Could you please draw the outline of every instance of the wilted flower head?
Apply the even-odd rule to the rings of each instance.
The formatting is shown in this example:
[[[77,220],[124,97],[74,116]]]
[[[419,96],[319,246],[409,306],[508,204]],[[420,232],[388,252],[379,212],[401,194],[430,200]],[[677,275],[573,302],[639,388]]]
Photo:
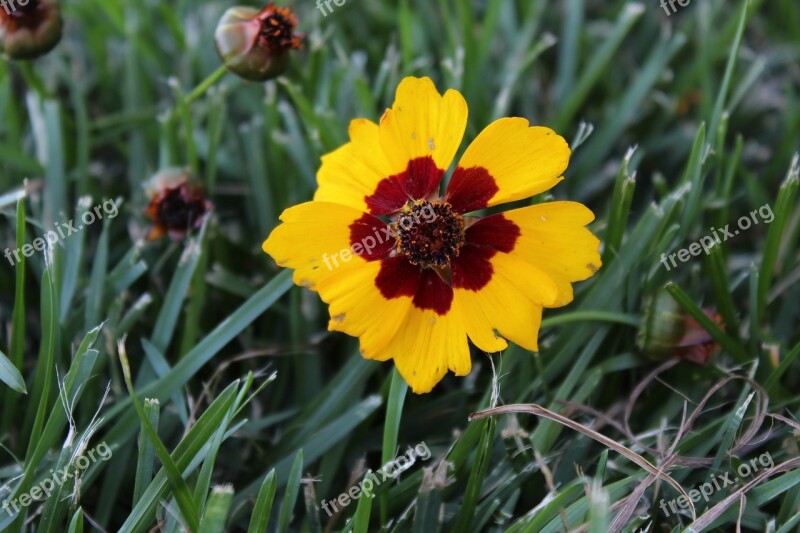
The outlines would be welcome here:
[[[24,4],[19,0],[0,0],[0,51],[12,59],[32,59],[47,53],[54,48],[61,38],[63,25],[59,5],[49,0],[27,0]]]
[[[649,300],[646,306],[644,322],[637,337],[637,344],[645,355],[657,359],[664,359],[675,357],[691,361],[704,366],[719,348],[718,344],[698,322],[682,308],[668,292],[661,290]],[[704,313],[721,328],[724,329],[724,324],[720,316],[710,309],[703,309]]]
[[[205,215],[213,208],[213,204],[207,200],[201,187],[190,182],[187,173],[181,169],[166,169],[156,174],[145,187],[151,202],[144,213],[153,221],[153,226],[147,236],[148,240],[155,240],[167,234],[173,241],[179,241],[190,231],[197,229],[202,225]]]
[[[215,33],[215,42],[218,53],[229,70],[246,79],[254,81],[263,81],[276,77],[286,69],[289,50],[302,48],[302,36],[293,32],[298,23],[296,15],[287,7],[276,7],[273,2],[260,11],[250,7],[239,6],[228,9],[218,23]]]

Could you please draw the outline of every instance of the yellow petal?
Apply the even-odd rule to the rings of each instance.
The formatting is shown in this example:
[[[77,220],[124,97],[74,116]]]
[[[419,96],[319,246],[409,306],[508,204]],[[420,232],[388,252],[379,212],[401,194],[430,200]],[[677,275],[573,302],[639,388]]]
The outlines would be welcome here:
[[[391,175],[405,171],[410,161],[417,158],[431,156],[438,169],[445,170],[449,168],[461,142],[466,127],[468,111],[466,102],[460,92],[450,89],[442,97],[430,78],[405,77],[398,86],[394,103],[391,109],[387,109],[380,121],[380,143],[392,170]]]
[[[490,353],[505,349],[505,342],[495,337],[494,330],[504,337],[529,350],[538,351],[538,331],[541,320],[542,306],[552,304],[558,296],[558,288],[552,279],[541,270],[510,254],[498,252],[490,260],[493,272],[490,281],[478,291],[455,287],[454,292],[455,305],[464,319],[465,326],[472,341],[481,349]]]
[[[374,193],[379,182],[392,174],[380,144],[380,135],[378,125],[364,118],[358,118],[351,121],[349,129],[350,142],[330,153],[322,157],[322,164],[317,176],[318,188],[313,199],[317,201],[334,202],[352,207],[361,211],[367,211],[365,197]]]
[[[487,126],[469,146],[461,159],[448,187],[447,197],[457,211],[466,212],[530,197],[550,189],[562,179],[561,175],[567,167],[571,151],[565,140],[547,127],[529,127],[529,122],[523,118],[502,118]]]
[[[420,310],[412,307],[400,328],[385,350],[394,359],[397,369],[415,393],[428,393],[442,379],[449,369],[459,376],[467,375],[471,369],[470,353],[464,324],[455,306],[445,315],[440,315],[431,310]]]
[[[330,304],[329,310],[330,314],[329,330],[343,332],[359,338],[362,356],[368,359],[384,361],[392,357],[385,349],[400,328],[412,306],[410,297],[403,297],[388,299],[383,296],[375,285],[375,280],[380,270],[380,261],[358,264],[343,270],[334,277],[327,278],[318,285],[320,296],[325,302]]]
[[[516,224],[521,229],[521,234],[512,253],[521,259],[537,267],[549,275],[558,284],[560,296],[555,301],[545,307],[557,307],[565,305],[572,300],[572,290],[569,283],[588,279],[602,266],[599,251],[601,241],[583,226],[594,220],[594,214],[582,204],[574,202],[550,202],[505,212],[502,215]]]
[[[350,225],[365,215],[361,212],[343,205],[324,202],[307,202],[290,208],[284,211],[280,218],[283,223],[274,229],[262,246],[264,251],[275,259],[279,266],[295,269],[293,278],[295,283],[316,290],[316,286],[321,280],[334,275],[341,269],[345,269],[367,260],[351,253]]]

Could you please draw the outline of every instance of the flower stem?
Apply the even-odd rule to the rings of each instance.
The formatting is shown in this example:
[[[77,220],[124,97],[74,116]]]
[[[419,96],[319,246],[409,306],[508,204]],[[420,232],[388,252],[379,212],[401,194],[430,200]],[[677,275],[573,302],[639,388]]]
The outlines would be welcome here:
[[[553,317],[543,319],[541,325],[542,329],[572,322],[591,321],[598,321],[624,324],[629,326],[638,327],[641,323],[640,318],[635,315],[600,311],[575,311],[577,312],[567,313]]]
[[[387,401],[383,443],[381,468],[395,458],[401,416],[408,388],[407,384],[400,374],[396,367],[393,371]],[[380,510],[382,523],[388,523],[388,512],[389,506],[388,493],[382,493],[380,499]]]
[[[27,61],[19,62],[20,72],[25,80],[28,87],[36,92],[41,100],[47,99],[49,95],[43,83],[32,67],[30,62]]]
[[[180,116],[182,117],[188,146],[188,158],[193,173],[197,175],[199,171],[199,165],[197,161],[197,156],[193,141],[191,137],[192,133],[191,117],[189,111],[188,106],[193,102],[201,97],[227,73],[227,69],[223,64],[215,71],[194,88],[191,92],[184,96],[177,81],[177,79],[173,87],[176,98],[176,102],[166,117],[163,123],[163,127],[168,136],[173,130],[177,138],[177,131],[174,131],[176,121]]]
[[[190,104],[195,100],[199,98],[211,87],[215,84],[228,72],[227,67],[223,64],[214,72],[193,89],[185,98],[185,104]]]

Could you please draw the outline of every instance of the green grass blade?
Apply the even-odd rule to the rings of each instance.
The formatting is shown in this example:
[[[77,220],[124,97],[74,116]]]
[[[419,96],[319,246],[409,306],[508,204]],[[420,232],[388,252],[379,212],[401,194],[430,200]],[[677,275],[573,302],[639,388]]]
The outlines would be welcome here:
[[[109,248],[109,223],[110,219],[106,218],[103,222],[103,229],[96,249],[93,255],[92,270],[90,281],[91,287],[88,291],[85,312],[85,327],[90,328],[97,324],[100,320],[104,295],[104,288],[107,272]]]
[[[369,533],[369,525],[372,507],[374,496],[367,494],[364,492],[359,499],[352,521],[352,529],[354,533]],[[371,470],[368,470],[362,479],[365,480],[369,479],[373,474]]]
[[[604,42],[587,61],[588,68],[586,68],[565,102],[559,109],[555,124],[556,131],[563,131],[573,119],[593,88],[607,70],[617,51],[637,20],[646,11],[641,4],[629,3],[622,9],[614,26]]]
[[[441,516],[442,496],[442,491],[437,488],[427,486],[424,478],[423,485],[420,489],[415,508],[415,513],[412,531],[415,533],[438,533],[442,528]],[[368,529],[363,529],[359,531],[366,533]]]
[[[15,369],[22,369],[25,341],[25,281],[26,259],[24,254],[20,254],[20,260],[16,265],[15,272],[14,305],[12,316],[11,340],[9,350],[10,360]],[[24,203],[21,198],[16,205],[16,248],[21,248],[26,241],[26,216]],[[11,423],[14,416],[14,401],[15,395],[9,390],[4,394],[3,419],[3,426],[5,430]]]
[[[739,362],[743,363],[748,361],[752,358],[746,349],[721,330],[697,305],[680,287],[671,282],[666,285],[666,289],[676,300],[715,340]]]
[[[752,0],[742,0],[741,5],[741,11],[735,37],[730,49],[728,56],[728,60],[720,89],[717,93],[717,97],[710,123],[711,138],[709,142],[713,144],[717,129],[722,116],[726,101],[730,92],[732,79],[741,46],[742,41],[748,18],[748,14],[752,4]]]
[[[303,466],[303,451],[301,448],[296,455],[287,483],[285,494],[281,507],[277,529],[279,533],[285,533],[288,529],[299,493]]]
[[[190,531],[197,531],[199,527],[199,518],[188,487],[179,468],[170,456],[169,452],[161,441],[156,431],[151,424],[142,406],[139,401],[133,385],[130,368],[123,340],[119,344],[119,353],[126,385],[132,401],[135,411],[141,422],[143,432],[152,443],[169,479],[177,503]]]
[[[628,150],[616,178],[612,196],[602,260],[603,265],[609,264],[621,247],[627,223],[629,219],[631,206],[636,182],[636,172],[629,173],[629,166],[636,149],[635,147]]]
[[[765,316],[769,290],[771,286],[781,244],[786,237],[786,227],[790,217],[796,210],[797,195],[800,184],[800,154],[795,154],[788,174],[780,189],[774,207],[774,219],[771,223],[768,231],[759,274],[758,297],[758,304],[759,316]]]
[[[276,490],[276,480],[275,471],[273,468],[267,475],[264,480],[259,491],[247,533],[260,533],[266,531],[268,525]]]
[[[489,465],[489,461],[494,437],[495,424],[492,417],[477,425],[482,426],[482,434],[470,472],[469,479],[463,501],[458,513],[454,528],[455,531],[466,531],[471,530],[471,525]]]
[[[225,390],[221,392],[177,446],[170,456],[179,469],[186,470],[198,465],[204,456],[207,443],[230,411],[234,408],[234,403],[239,385],[239,381],[233,381]],[[147,526],[152,520],[159,502],[167,495],[169,483],[165,467],[157,474],[143,496],[126,519],[119,531],[127,533],[137,531]]]
[[[402,377],[396,367],[392,373],[391,382],[388,395],[386,402],[386,416],[384,426],[383,442],[381,458],[381,464],[384,465],[394,459],[397,450],[398,436],[403,407],[408,389],[408,385]],[[388,522],[388,494],[382,494],[380,500],[381,518],[383,523]]]
[[[176,327],[181,309],[196,267],[201,255],[206,224],[204,224],[200,234],[188,240],[160,310],[150,342],[161,352],[165,353],[168,348]]]
[[[27,394],[25,383],[20,373],[14,365],[2,351],[0,351],[0,380],[13,390],[22,394]]]
[[[165,375],[159,379],[141,388],[139,394],[157,398],[163,402],[184,384],[231,340],[274,304],[293,285],[291,281],[291,271],[285,269],[275,277],[207,335],[200,343]],[[130,432],[130,425],[135,418],[135,412],[132,418],[129,410],[131,406],[130,399],[121,401],[106,414],[107,420],[123,412],[127,412],[115,425],[110,432],[109,440],[115,440]]]
[[[144,428],[140,433],[136,473],[134,485],[133,504],[135,506],[143,496],[146,489],[152,481],[155,462],[155,455],[156,453],[154,443],[144,435]],[[147,419],[153,428],[157,431],[159,426],[160,408],[160,402],[156,399],[145,398],[144,412]]]
[[[768,378],[764,383],[764,389],[770,394],[774,388],[778,383],[783,375],[791,368],[795,360],[797,360],[800,355],[800,341],[794,347],[781,361],[777,368],[773,370]]]
[[[67,533],[83,533],[83,511],[79,508],[75,513],[71,519]]]
[[[212,490],[200,528],[200,533],[216,533],[227,530],[226,525],[226,520],[228,516],[233,499],[234,490],[231,485],[215,486]]]

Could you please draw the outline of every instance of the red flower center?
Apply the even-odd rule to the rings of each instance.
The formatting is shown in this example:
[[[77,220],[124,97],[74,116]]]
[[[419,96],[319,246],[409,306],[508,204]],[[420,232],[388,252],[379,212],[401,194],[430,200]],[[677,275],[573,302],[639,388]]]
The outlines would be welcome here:
[[[182,187],[170,190],[160,199],[157,209],[157,221],[168,229],[185,230],[193,228],[202,218],[207,210],[207,206],[204,198],[199,194],[184,186]]]
[[[9,11],[7,14],[6,9],[0,9],[0,19],[6,19],[9,31],[12,32],[22,28],[26,28],[34,30],[45,20],[48,6],[38,0],[30,0],[27,4],[23,5],[16,3],[9,6]]]
[[[270,4],[258,15],[261,22],[261,28],[259,34],[259,44],[274,51],[282,51],[291,48],[301,48],[301,42],[299,38],[294,35],[294,29],[297,24],[297,19],[293,12],[287,8],[276,8],[274,4]]]
[[[417,201],[403,210],[403,215],[396,220],[392,226],[396,236],[396,251],[407,258],[410,263],[426,268],[440,268],[448,266],[453,258],[458,256],[461,248],[465,241],[464,217],[453,211],[449,203],[441,202]]]

